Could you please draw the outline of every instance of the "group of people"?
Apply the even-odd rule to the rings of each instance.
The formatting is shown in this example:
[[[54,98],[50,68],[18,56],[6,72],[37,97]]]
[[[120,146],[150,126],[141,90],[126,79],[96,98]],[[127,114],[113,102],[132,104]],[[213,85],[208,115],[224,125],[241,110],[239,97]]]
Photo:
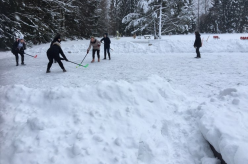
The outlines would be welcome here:
[[[60,34],[57,34],[54,39],[51,43],[50,47],[47,52],[47,56],[49,60],[49,62],[47,66],[47,70],[46,73],[50,73],[50,69],[53,63],[53,59],[56,63],[57,61],[59,65],[63,71],[63,72],[67,72],[66,71],[61,60],[63,60],[68,61],[68,60],[63,52],[63,51],[61,48],[61,46],[60,41],[61,43],[61,38]],[[103,38],[100,41],[98,40],[93,36],[91,36],[90,42],[89,46],[87,50],[87,54],[88,54],[91,48],[92,47],[93,47],[92,54],[92,59],[91,63],[95,62],[95,55],[97,52],[98,62],[100,62],[100,47],[102,42],[104,42],[104,56],[103,60],[106,60],[106,51],[108,54],[109,60],[111,60],[110,53],[110,46],[111,42],[107,34],[108,33],[105,33]],[[61,54],[63,58],[60,57],[60,53]]]
[[[47,51],[47,57],[49,61],[47,66],[47,70],[46,73],[50,73],[51,72],[50,69],[53,63],[53,60],[55,64],[57,62],[63,71],[64,72],[66,72],[66,68],[65,70],[63,63],[60,61],[63,60],[68,61],[68,60],[63,51],[61,48],[61,35],[59,34],[57,34],[54,38],[50,45],[50,47]],[[105,33],[103,38],[100,41],[98,40],[93,36],[91,36],[90,42],[89,46],[87,50],[87,54],[88,54],[91,48],[92,47],[93,47],[92,54],[92,59],[91,63],[95,62],[95,53],[97,53],[98,61],[99,63],[100,61],[100,48],[102,41],[104,44],[104,56],[103,60],[106,60],[106,53],[108,53],[108,59],[111,60],[110,51],[110,46],[111,42],[109,38],[107,33]],[[24,51],[26,48],[26,46],[23,37],[19,37],[21,38],[17,38],[12,47],[12,53],[15,55],[16,59],[16,66],[20,65],[19,64],[18,54],[20,54],[21,55],[22,65],[26,65],[24,63]],[[60,57],[61,54],[63,58]]]
[[[61,35],[57,34],[51,43],[50,47],[47,51],[47,56],[49,61],[47,66],[47,70],[46,73],[50,73],[50,69],[53,63],[54,60],[55,64],[57,62],[63,71],[63,72],[67,72],[66,71],[61,60],[63,60],[68,61],[67,57],[66,57],[61,48]],[[110,46],[111,42],[109,38],[107,33],[105,33],[103,38],[99,41],[93,36],[91,36],[90,42],[89,46],[87,50],[87,54],[88,54],[91,48],[92,47],[93,47],[92,54],[92,59],[91,63],[95,62],[95,54],[97,53],[98,62],[100,62],[100,48],[102,41],[104,44],[104,56],[103,60],[107,60],[106,55],[108,52],[108,59],[111,60],[110,51]],[[16,38],[16,40],[13,45],[12,49],[12,53],[15,55],[16,61],[16,66],[20,65],[19,64],[19,60],[18,55],[19,53],[21,56],[21,64],[24,65],[24,50],[26,49],[26,45],[22,36],[21,38]],[[202,43],[200,35],[198,31],[196,31],[195,34],[195,38],[194,47],[196,48],[196,52],[197,56],[194,58],[201,58],[200,52],[199,50],[201,46],[202,48]],[[61,54],[63,58],[60,57],[60,53]]]

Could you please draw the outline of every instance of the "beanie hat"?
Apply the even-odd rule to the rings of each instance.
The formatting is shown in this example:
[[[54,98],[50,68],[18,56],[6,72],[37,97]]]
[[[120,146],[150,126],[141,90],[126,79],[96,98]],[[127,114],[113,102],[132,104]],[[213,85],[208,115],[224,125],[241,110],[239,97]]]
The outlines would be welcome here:
[[[62,39],[61,38],[60,34],[58,34],[54,37],[54,41],[58,41],[58,39]]]
[[[92,38],[96,38],[93,36],[89,37]]]

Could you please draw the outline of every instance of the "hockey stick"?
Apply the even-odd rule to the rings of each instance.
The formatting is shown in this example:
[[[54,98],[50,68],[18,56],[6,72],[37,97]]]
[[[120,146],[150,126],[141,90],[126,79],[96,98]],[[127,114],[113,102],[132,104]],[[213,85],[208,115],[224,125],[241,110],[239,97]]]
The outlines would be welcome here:
[[[209,35],[206,41],[207,42],[210,36],[211,35]]]
[[[111,47],[110,49],[113,51],[114,51]],[[101,43],[102,43],[102,42],[101,41]],[[104,43],[103,42],[103,44],[104,44]]]
[[[88,53],[87,53],[81,62],[76,68],[78,68],[78,66],[83,66],[80,64],[82,64]]]
[[[24,54],[32,57],[37,58],[37,55],[35,55],[35,56],[24,53]]]
[[[68,60],[67,62],[69,62],[77,65],[80,66],[87,68],[88,66],[88,64],[84,65],[86,66],[73,62]]]

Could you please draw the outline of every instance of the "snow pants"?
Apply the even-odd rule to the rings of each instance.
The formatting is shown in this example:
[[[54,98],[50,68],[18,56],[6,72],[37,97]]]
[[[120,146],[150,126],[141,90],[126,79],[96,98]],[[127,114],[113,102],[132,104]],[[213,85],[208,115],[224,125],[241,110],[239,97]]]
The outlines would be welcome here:
[[[18,54],[22,55],[21,56],[21,62],[24,63],[24,52],[16,52],[14,53],[16,60],[16,64],[20,63],[19,62],[19,58]]]
[[[62,70],[64,69],[63,63],[62,63],[60,58],[58,54],[58,56],[51,54],[47,53],[47,55],[49,62],[47,66],[47,71],[49,71],[53,63],[53,60],[57,61]]]
[[[92,58],[95,59],[95,54],[97,51],[97,57],[100,58],[100,50],[94,49],[93,48],[92,54]]]
[[[198,58],[201,58],[200,51],[199,52],[200,47],[197,47],[196,49],[196,53]]]
[[[104,47],[104,59],[106,59],[106,51],[108,54],[109,60],[111,58],[110,55],[110,48],[108,47]]]

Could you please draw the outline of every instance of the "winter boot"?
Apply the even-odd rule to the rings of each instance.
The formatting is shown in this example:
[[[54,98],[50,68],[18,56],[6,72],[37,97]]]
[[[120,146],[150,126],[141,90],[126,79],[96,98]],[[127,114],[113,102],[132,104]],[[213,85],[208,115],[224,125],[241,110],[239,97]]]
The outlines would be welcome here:
[[[47,69],[46,73],[50,73],[52,71],[48,70]]]
[[[67,72],[64,68],[63,71],[63,72]]]
[[[98,62],[100,62],[100,58],[98,58]]]
[[[110,54],[108,54],[109,60],[111,60]]]
[[[91,62],[92,64],[94,62],[94,58]]]
[[[19,64],[18,59],[16,59],[16,66],[20,65]]]
[[[21,59],[21,65],[25,65],[24,62],[24,56],[22,56]]]

